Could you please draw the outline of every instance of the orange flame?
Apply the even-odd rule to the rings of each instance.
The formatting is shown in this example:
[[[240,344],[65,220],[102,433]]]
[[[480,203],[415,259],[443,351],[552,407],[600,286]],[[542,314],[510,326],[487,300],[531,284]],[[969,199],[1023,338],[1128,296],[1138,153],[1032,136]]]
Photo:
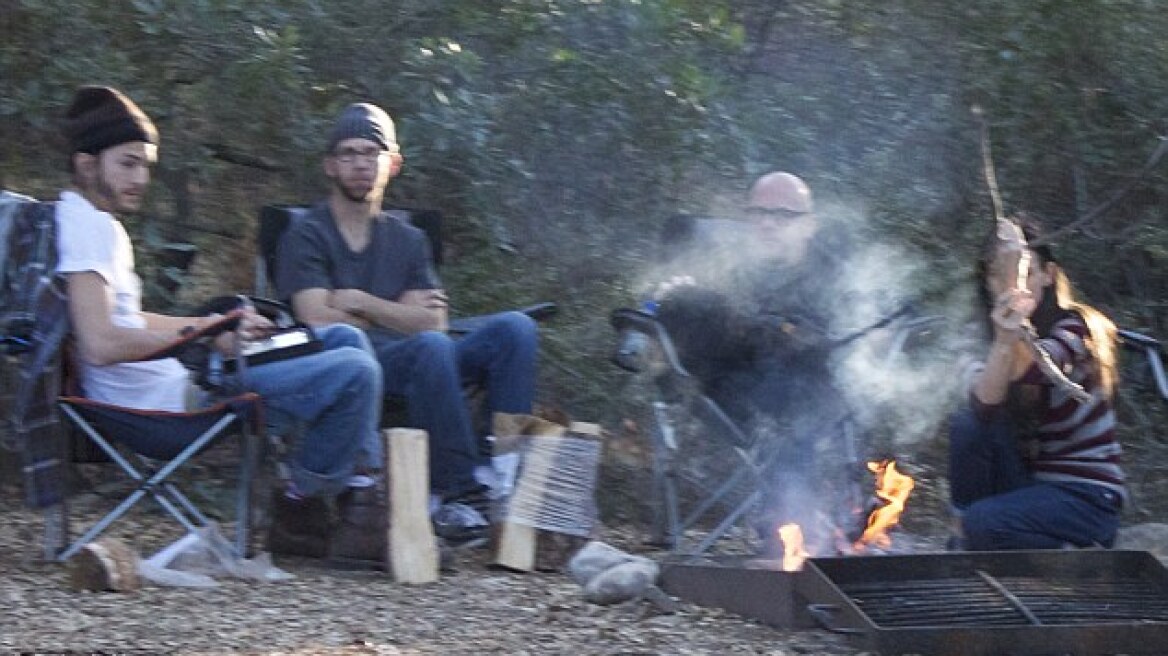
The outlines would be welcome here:
[[[887,548],[892,543],[886,531],[897,524],[904,509],[908,497],[915,485],[914,479],[897,470],[895,461],[888,460],[880,462],[868,462],[868,468],[876,477],[876,496],[885,502],[869,515],[867,527],[858,541],[853,547],[857,550],[863,550],[865,545],[874,545],[881,548]]]
[[[810,554],[805,549],[803,534],[800,526],[794,522],[779,527],[778,532],[784,547],[784,554],[782,562],[782,569],[789,572],[798,571],[802,568],[803,563]]]

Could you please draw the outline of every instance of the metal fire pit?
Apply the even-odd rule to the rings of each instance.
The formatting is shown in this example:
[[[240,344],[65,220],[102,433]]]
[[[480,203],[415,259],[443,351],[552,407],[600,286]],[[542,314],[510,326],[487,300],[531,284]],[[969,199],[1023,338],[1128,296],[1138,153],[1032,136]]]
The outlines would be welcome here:
[[[710,557],[697,562],[689,559],[663,563],[660,585],[666,592],[689,602],[704,606],[724,609],[778,628],[814,628],[818,626],[807,608],[808,602],[795,591],[795,579],[800,574],[782,571],[780,561],[733,557]]]
[[[800,573],[785,573],[761,560],[666,566],[662,582],[667,591],[695,603],[719,606],[781,628],[802,628],[814,624],[849,635],[865,649],[887,655],[911,653],[950,656],[1014,656],[1138,654],[1168,654],[1168,571],[1148,552],[1101,550],[1069,550],[811,558]]]

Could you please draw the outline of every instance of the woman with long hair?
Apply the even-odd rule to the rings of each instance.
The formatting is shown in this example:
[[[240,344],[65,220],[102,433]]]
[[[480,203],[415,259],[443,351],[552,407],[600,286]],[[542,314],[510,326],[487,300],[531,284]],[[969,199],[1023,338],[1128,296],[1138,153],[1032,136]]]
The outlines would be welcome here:
[[[978,262],[979,292],[992,339],[982,365],[974,370],[968,404],[952,416],[950,424],[950,470],[951,500],[957,521],[950,547],[978,550],[1113,546],[1126,493],[1113,404],[1117,383],[1116,327],[1103,313],[1075,298],[1070,280],[1047,245],[1011,249],[996,237]],[[1063,375],[1087,394],[1078,399],[1067,381],[1060,382],[1044,372],[1026,339],[1032,325],[1034,341]],[[1040,237],[1037,224],[1023,220],[1022,233],[1029,243]],[[1021,255],[1029,254],[1029,271],[1019,276]]]

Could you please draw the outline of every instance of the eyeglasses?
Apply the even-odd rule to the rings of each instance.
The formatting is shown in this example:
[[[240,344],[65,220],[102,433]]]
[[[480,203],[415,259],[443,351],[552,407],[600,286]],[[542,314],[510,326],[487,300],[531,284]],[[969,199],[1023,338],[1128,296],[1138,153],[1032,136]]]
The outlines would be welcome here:
[[[346,164],[351,164],[357,162],[358,160],[371,163],[376,162],[383,156],[399,153],[399,145],[393,144],[387,149],[382,149],[377,147],[359,148],[342,148],[333,152],[332,155],[337,161]]]
[[[770,219],[781,221],[787,221],[794,220],[809,215],[810,212],[799,211],[781,208],[748,207],[745,211],[748,218],[752,220]]]

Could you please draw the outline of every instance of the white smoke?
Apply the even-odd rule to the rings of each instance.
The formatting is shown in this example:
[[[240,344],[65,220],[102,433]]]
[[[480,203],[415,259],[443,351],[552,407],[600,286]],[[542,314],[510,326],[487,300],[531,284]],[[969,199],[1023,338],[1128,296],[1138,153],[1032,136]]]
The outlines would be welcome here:
[[[953,408],[960,386],[958,354],[967,349],[967,328],[962,325],[972,297],[968,288],[952,288],[942,303],[922,301],[931,276],[941,275],[922,257],[900,245],[866,236],[847,258],[833,283],[833,322],[837,333],[848,336],[864,330],[909,305],[913,310],[882,328],[874,329],[833,353],[832,368],[836,384],[865,431],[886,433],[880,441],[895,452],[911,454],[911,450],[935,435],[944,418]],[[852,212],[850,225],[863,230],[860,213]]]
[[[958,401],[961,382],[958,354],[967,349],[970,335],[965,320],[972,303],[972,289],[962,285],[938,294],[938,276],[952,276],[910,249],[880,236],[866,220],[864,212],[849,206],[819,202],[821,222],[845,229],[850,246],[830,270],[819,299],[830,318],[829,337],[839,340],[852,338],[833,352],[829,364],[835,385],[850,411],[851,443],[841,440],[838,432],[823,427],[823,418],[806,411],[803,416],[779,417],[773,425],[759,428],[762,441],[790,441],[790,435],[810,435],[797,447],[808,452],[788,459],[791,464],[780,467],[766,504],[779,521],[800,523],[812,554],[830,553],[847,521],[846,514],[865,503],[872,486],[868,479],[857,481],[863,492],[844,506],[838,498],[823,494],[824,479],[811,472],[817,466],[803,463],[852,460],[853,466],[874,458],[889,457],[911,461],[915,452],[936,434]],[[747,224],[721,219],[700,220],[696,242],[666,263],[645,270],[639,280],[645,295],[671,284],[693,284],[726,292],[738,308],[749,307],[737,300],[730,272],[755,265],[757,253],[751,246]],[[803,399],[796,408],[820,408],[814,399]],[[872,327],[899,312],[898,318],[879,328]],[[900,313],[907,305],[914,310]]]

